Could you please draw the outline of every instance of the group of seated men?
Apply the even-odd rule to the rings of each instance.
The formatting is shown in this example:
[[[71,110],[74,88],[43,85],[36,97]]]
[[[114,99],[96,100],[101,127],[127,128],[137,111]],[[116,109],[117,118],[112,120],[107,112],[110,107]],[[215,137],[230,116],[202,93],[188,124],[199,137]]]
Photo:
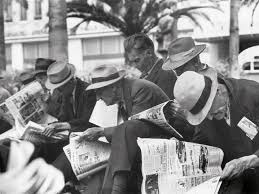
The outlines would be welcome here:
[[[56,91],[46,98],[49,113],[57,117],[59,121],[48,125],[44,133],[49,136],[56,132],[66,130],[70,132],[77,131],[84,131],[80,139],[94,141],[104,136],[111,143],[111,153],[105,173],[102,189],[102,193],[108,194],[139,193],[140,189],[137,185],[129,184],[134,164],[139,156],[139,149],[137,145],[137,138],[159,137],[172,138],[171,134],[151,123],[141,120],[127,120],[131,116],[166,101],[175,99],[180,106],[171,107],[173,112],[183,111],[187,120],[175,118],[171,124],[183,135],[182,140],[209,145],[221,148],[225,154],[222,165],[223,171],[221,178],[223,183],[218,193],[255,193],[259,191],[256,183],[258,174],[257,169],[259,165],[259,135],[250,136],[237,125],[244,116],[259,127],[259,86],[257,82],[241,79],[225,78],[214,69],[206,64],[201,63],[199,55],[205,49],[206,45],[195,45],[194,40],[190,37],[179,38],[171,42],[168,49],[168,58],[164,61],[155,54],[154,45],[151,39],[146,34],[135,34],[124,41],[126,64],[141,70],[141,77],[137,79],[127,77],[125,71],[118,71],[115,67],[108,65],[102,65],[95,68],[91,73],[91,83],[86,83],[75,76],[75,67],[69,63],[60,61],[41,60],[43,68],[35,69],[35,78],[42,84],[46,91]],[[66,140],[61,143],[40,148],[37,155],[43,157],[63,173],[66,181],[75,179],[71,166],[61,148],[69,142]],[[118,118],[121,122],[117,126],[104,128],[90,124],[89,119],[97,100],[103,100],[106,105],[119,104]],[[41,66],[36,63],[36,67]]]

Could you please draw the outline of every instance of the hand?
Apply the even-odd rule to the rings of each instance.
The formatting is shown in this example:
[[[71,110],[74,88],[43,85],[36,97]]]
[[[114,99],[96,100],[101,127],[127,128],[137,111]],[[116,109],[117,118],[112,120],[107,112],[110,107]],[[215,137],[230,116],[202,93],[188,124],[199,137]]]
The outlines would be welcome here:
[[[71,127],[69,123],[65,122],[55,122],[57,123],[52,123],[48,125],[47,126],[43,132],[43,134],[49,137],[55,133],[57,133],[57,132],[71,129]]]
[[[84,140],[95,141],[99,139],[97,138],[104,136],[104,128],[100,127],[91,127],[93,128],[89,128],[83,132],[81,136],[79,137],[77,141],[80,143],[81,142]]]
[[[186,110],[181,107],[179,103],[175,100],[172,102],[171,102],[169,107],[168,110],[170,117],[175,117],[184,119],[186,118],[185,114],[186,116]]]
[[[19,143],[15,142],[12,142],[9,157],[7,171],[0,174],[0,193],[17,194],[45,193],[58,193],[64,186],[64,179],[63,174],[52,166],[47,164],[44,160],[40,159],[36,159],[27,165],[28,162],[33,152],[34,148],[32,144],[28,142],[23,142]]]
[[[43,194],[47,193],[52,194],[60,192],[64,186],[65,183],[63,174],[57,169],[51,165],[47,164],[44,160],[38,158],[30,163],[27,168],[30,168],[30,171],[34,171],[35,173],[36,181],[27,193],[34,193]]]
[[[250,165],[252,164],[256,156],[257,159],[257,156],[253,155],[248,155],[250,156],[246,156],[236,159],[232,160],[226,164],[223,170],[222,177],[221,175],[221,180],[228,179],[226,180],[230,180],[239,177],[244,171],[245,170],[254,166]]]

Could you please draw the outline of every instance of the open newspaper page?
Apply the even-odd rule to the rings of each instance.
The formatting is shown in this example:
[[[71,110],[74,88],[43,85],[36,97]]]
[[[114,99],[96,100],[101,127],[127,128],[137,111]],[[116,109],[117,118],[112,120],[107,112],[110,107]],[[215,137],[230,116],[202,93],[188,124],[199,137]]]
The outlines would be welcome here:
[[[171,193],[180,194],[184,193],[192,188],[214,177],[220,176],[222,172],[221,165],[223,158],[223,151],[219,148],[198,144],[180,141],[173,139],[170,140],[166,139],[162,139],[138,138],[138,144],[141,150],[142,158],[142,172],[143,176],[142,191],[143,194],[173,194]]]
[[[168,121],[172,116],[169,107],[171,105],[169,104],[175,102],[172,100],[165,102],[155,106],[151,108],[134,115],[129,118],[129,120],[138,119],[142,119],[147,120],[155,124],[168,131],[173,135],[178,138],[182,138],[182,135],[168,123]]]
[[[16,121],[17,120],[24,126],[30,121],[37,122],[35,123],[40,123],[46,116],[44,103],[41,97],[44,93],[44,91],[40,83],[36,81],[34,81],[26,86],[21,90],[13,95],[7,99],[6,98],[5,104],[7,107],[10,113],[13,117]]]
[[[71,164],[73,171],[76,176],[78,180],[80,180],[96,172],[105,168],[106,168],[108,160],[110,156],[111,149],[109,144],[104,142],[98,141],[83,141],[79,143],[78,144],[77,138],[83,133],[81,132],[75,132],[70,134],[70,141],[69,145],[65,146],[63,149]]]

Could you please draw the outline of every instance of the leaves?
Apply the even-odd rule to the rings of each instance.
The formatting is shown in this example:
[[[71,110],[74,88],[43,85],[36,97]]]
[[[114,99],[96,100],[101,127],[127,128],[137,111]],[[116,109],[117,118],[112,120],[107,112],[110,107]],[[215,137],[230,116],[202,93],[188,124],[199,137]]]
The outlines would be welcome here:
[[[196,6],[179,9],[175,9],[178,2],[186,1],[188,0],[120,0],[75,0],[67,3],[67,7],[68,17],[73,17],[82,18],[81,22],[73,28],[73,32],[77,29],[79,25],[85,22],[93,21],[98,22],[107,26],[113,28],[122,32],[126,36],[142,32],[146,33],[158,25],[160,19],[169,14],[173,18],[179,18],[185,16],[189,18],[197,25],[201,28],[201,25],[198,21],[197,16],[202,17],[209,21],[211,21],[208,16],[204,13],[199,14],[198,10],[206,8],[217,8],[213,6]]]

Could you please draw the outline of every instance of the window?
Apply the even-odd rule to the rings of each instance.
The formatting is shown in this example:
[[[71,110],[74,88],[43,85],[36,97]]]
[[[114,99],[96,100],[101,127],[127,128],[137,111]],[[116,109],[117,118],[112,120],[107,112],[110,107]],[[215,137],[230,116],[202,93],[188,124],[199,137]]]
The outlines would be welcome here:
[[[7,64],[11,64],[12,62],[12,58],[11,45],[10,44],[6,44],[5,47],[6,62]]]
[[[23,6],[21,4],[21,20],[27,20],[27,9]]]
[[[24,62],[28,69],[29,68],[33,65],[37,57],[38,58],[48,58],[48,42],[37,42],[33,43],[24,43],[23,46],[23,52]]]
[[[258,73],[259,71],[259,56],[254,56],[254,59],[249,62],[245,62],[242,67],[245,72],[248,73]]]
[[[35,14],[34,18],[37,19],[41,19],[42,17],[42,7],[41,6],[42,0],[35,0]]]
[[[12,0],[5,0],[4,3],[4,17],[6,22],[12,22]]]
[[[95,60],[102,59],[107,59],[118,58],[123,57],[124,48],[123,47],[123,42],[121,36],[111,36],[109,37],[104,37],[94,38],[84,39],[82,43],[83,55],[84,60],[89,59]]]

